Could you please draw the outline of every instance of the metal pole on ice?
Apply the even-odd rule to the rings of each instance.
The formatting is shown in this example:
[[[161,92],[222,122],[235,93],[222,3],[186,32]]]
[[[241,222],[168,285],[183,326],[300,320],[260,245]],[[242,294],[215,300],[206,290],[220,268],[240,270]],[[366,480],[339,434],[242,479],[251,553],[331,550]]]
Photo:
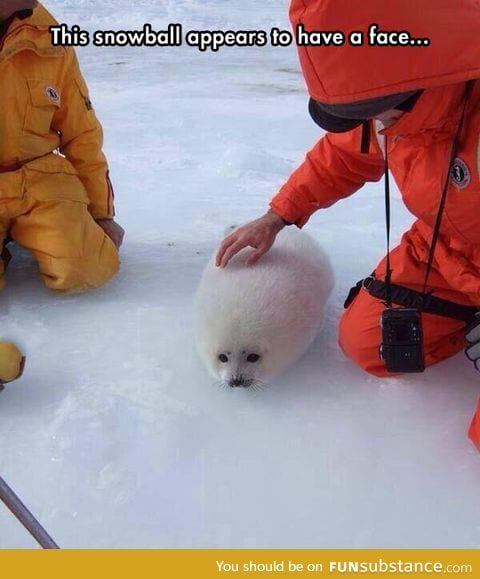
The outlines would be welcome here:
[[[8,485],[0,475],[0,499],[37,542],[43,549],[58,549],[60,548],[49,535],[10,487]]]

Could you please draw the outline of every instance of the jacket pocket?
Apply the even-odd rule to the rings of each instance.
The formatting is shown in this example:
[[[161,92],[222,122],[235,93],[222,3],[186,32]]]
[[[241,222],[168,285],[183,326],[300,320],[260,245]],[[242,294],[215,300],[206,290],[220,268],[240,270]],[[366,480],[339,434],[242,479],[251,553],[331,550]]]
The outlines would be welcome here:
[[[73,201],[88,204],[89,200],[86,190],[76,171],[69,161],[60,155],[55,154],[51,154],[35,160],[24,165],[23,169],[25,173],[25,191],[27,196],[38,201]]]
[[[54,115],[61,105],[61,96],[58,89],[54,83],[44,80],[27,79],[28,90],[29,96],[26,109],[24,125],[24,130],[30,133],[43,136],[50,133],[52,121]]]

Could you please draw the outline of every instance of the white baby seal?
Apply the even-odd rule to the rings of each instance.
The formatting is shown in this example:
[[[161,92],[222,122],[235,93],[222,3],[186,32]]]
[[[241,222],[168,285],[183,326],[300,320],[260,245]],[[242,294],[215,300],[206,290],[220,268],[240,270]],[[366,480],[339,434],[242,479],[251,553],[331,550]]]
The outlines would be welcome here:
[[[333,273],[327,256],[309,235],[293,227],[281,231],[273,248],[254,266],[248,267],[244,265],[246,256],[251,249],[244,250],[234,257],[225,270],[215,266],[215,255],[206,267],[196,294],[194,309],[197,345],[199,353],[210,373],[232,387],[246,387],[269,380],[283,372],[306,351],[322,327],[326,302],[333,287]]]

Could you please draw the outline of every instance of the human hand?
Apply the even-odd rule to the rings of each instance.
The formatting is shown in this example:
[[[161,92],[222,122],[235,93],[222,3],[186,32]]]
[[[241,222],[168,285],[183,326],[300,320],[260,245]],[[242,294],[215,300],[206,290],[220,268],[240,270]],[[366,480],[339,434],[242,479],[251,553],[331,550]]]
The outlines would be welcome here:
[[[118,250],[122,244],[124,239],[125,233],[124,229],[113,219],[99,219],[95,221],[104,231],[106,234],[113,242]]]
[[[270,211],[260,218],[246,224],[238,228],[232,233],[226,237],[220,246],[216,258],[216,263],[217,267],[226,267],[232,257],[246,247],[252,247],[255,251],[251,252],[245,263],[249,266],[257,262],[264,254],[268,252],[274,243],[276,236],[286,225],[282,218],[270,210]]]

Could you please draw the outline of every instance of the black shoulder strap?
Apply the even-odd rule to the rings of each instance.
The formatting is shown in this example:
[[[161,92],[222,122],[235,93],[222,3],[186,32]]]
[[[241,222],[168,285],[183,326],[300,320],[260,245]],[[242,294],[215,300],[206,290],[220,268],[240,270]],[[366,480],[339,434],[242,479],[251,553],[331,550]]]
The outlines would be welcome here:
[[[434,254],[440,231],[450,180],[451,171],[457,155],[461,132],[464,124],[465,116],[469,97],[473,89],[475,81],[471,80],[466,83],[463,99],[463,104],[461,114],[457,126],[454,139],[452,145],[449,162],[444,180],[443,188],[439,206],[433,231],[428,260],[426,268],[422,293],[427,296],[428,281],[433,262]]]
[[[463,97],[463,103],[461,113],[456,128],[452,145],[438,209],[429,250],[429,254],[424,277],[423,288],[421,294],[425,300],[430,296],[427,290],[429,277],[433,263],[434,255],[440,231],[450,179],[451,170],[457,154],[461,134],[464,123],[468,100],[476,80],[471,80],[466,83]],[[388,141],[386,137],[385,142],[385,199],[387,244],[385,284],[385,303],[387,307],[391,307],[392,303],[391,276],[392,272],[390,266],[390,238],[391,218],[390,195],[389,165],[388,154]]]

